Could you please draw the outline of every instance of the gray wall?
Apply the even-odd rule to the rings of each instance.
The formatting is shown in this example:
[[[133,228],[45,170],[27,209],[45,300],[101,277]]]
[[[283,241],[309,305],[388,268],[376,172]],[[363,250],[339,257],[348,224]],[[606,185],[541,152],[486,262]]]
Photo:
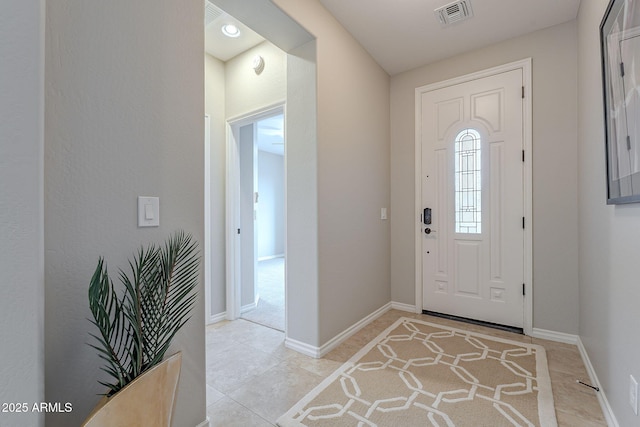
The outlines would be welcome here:
[[[534,327],[574,334],[578,333],[578,252],[577,197],[576,74],[577,70],[576,37],[577,26],[573,21],[461,55],[394,76],[391,81],[391,264],[392,301],[415,304],[415,273],[414,238],[417,214],[414,207],[414,192],[415,88],[526,58],[532,57],[533,142],[533,233]]]
[[[225,115],[228,120],[236,118],[286,100],[286,54],[277,47],[267,41],[231,59],[225,63],[225,88],[226,92]],[[255,73],[252,66],[252,61],[255,55],[261,55],[265,62],[264,70],[259,74]]]
[[[287,224],[286,249],[287,253],[286,280],[286,331],[287,339],[293,339],[317,346],[319,333],[318,280],[318,207],[317,182],[318,176],[317,153],[317,86],[316,41],[311,41],[289,52],[287,58],[287,72],[286,145],[286,196]]]
[[[599,38],[599,25],[607,5],[607,0],[581,2],[578,20],[579,36],[578,52],[579,56],[578,91],[579,169],[580,267],[580,336],[620,426],[637,426],[640,422],[628,404],[629,374],[640,380],[640,336],[637,331],[637,326],[640,322],[640,311],[637,306],[640,299],[639,277],[640,205],[606,206],[606,165],[605,158]]]
[[[317,63],[318,123],[317,134],[318,226],[319,280],[318,284],[319,318],[319,341],[313,345],[323,344],[359,320],[390,301],[390,249],[389,222],[380,220],[380,208],[389,206],[389,77],[370,56],[318,1],[276,0],[276,4],[308,30],[317,38]]]
[[[25,414],[0,413],[0,425],[43,426],[44,416],[30,412],[32,403],[44,401],[44,341],[43,192],[44,69],[44,1],[7,0],[3,3],[0,18],[0,113],[0,234],[0,262],[2,298],[0,298],[0,381],[0,402],[29,402],[29,412]]]
[[[96,382],[104,378],[96,351],[87,345],[93,327],[88,320],[87,286],[99,256],[105,256],[112,276],[142,244],[163,241],[173,230],[182,229],[191,233],[198,242],[203,243],[204,139],[203,121],[204,111],[203,10],[201,1],[135,1],[86,2],[79,0],[59,0],[47,3],[46,48],[45,233],[46,400],[53,402],[72,402],[74,411],[68,414],[48,414],[47,427],[77,425],[86,417],[105,389]],[[176,426],[194,426],[205,420],[204,289],[199,286],[200,299],[190,321],[176,337],[169,354],[182,349],[183,361],[174,420]],[[136,223],[137,195],[160,196],[160,228],[138,229]]]
[[[259,201],[257,206],[258,250],[258,258],[284,255],[284,160],[283,156],[264,151],[258,151],[258,183]]]
[[[210,302],[210,314],[217,314],[225,311],[226,299],[225,225],[226,210],[225,206],[226,158],[225,86],[224,71],[224,63],[205,53],[205,112],[211,116],[210,151],[210,178],[211,238],[211,248],[210,259],[211,271]]]

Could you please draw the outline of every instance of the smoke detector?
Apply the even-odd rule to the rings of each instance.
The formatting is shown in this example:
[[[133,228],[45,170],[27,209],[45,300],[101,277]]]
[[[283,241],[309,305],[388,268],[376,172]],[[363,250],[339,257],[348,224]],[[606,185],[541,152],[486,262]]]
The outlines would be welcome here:
[[[434,10],[434,13],[442,26],[446,26],[469,19],[469,18],[473,17],[473,13],[470,2],[469,0],[460,0],[448,4]]]

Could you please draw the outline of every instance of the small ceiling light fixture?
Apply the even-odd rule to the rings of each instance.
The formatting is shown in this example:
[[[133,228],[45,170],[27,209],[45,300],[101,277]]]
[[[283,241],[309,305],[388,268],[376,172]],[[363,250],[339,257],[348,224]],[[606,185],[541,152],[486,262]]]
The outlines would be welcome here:
[[[240,36],[240,32],[239,28],[235,25],[230,23],[226,24],[224,24],[221,29],[223,34],[228,37],[232,38],[236,38]]]
[[[264,69],[265,65],[265,63],[263,57],[259,55],[255,55],[253,58],[252,63],[252,67],[257,75],[261,74]]]

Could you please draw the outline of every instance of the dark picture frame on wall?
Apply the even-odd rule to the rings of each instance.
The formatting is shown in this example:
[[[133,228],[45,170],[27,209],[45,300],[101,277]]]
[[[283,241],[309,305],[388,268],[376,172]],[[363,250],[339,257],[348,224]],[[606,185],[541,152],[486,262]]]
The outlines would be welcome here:
[[[600,26],[600,36],[602,64],[607,175],[607,204],[640,203],[640,0],[611,0],[607,8]]]

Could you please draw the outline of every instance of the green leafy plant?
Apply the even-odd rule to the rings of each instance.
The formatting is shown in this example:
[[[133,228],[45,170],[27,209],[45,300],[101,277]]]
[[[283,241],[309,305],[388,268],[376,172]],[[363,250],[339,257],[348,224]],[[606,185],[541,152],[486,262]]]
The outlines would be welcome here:
[[[120,298],[117,294],[102,257],[99,261],[91,280],[88,293],[90,309],[93,316],[92,322],[100,332],[90,334],[98,343],[89,345],[97,350],[99,355],[106,363],[102,368],[112,379],[112,383],[100,382],[109,389],[107,396],[111,396],[146,371],[161,362],[176,333],[188,320],[196,299],[200,262],[197,243],[192,241],[192,236],[183,232],[176,232],[161,246],[152,245],[140,248],[135,258],[129,262],[130,273],[120,270],[119,277],[124,289]]]

